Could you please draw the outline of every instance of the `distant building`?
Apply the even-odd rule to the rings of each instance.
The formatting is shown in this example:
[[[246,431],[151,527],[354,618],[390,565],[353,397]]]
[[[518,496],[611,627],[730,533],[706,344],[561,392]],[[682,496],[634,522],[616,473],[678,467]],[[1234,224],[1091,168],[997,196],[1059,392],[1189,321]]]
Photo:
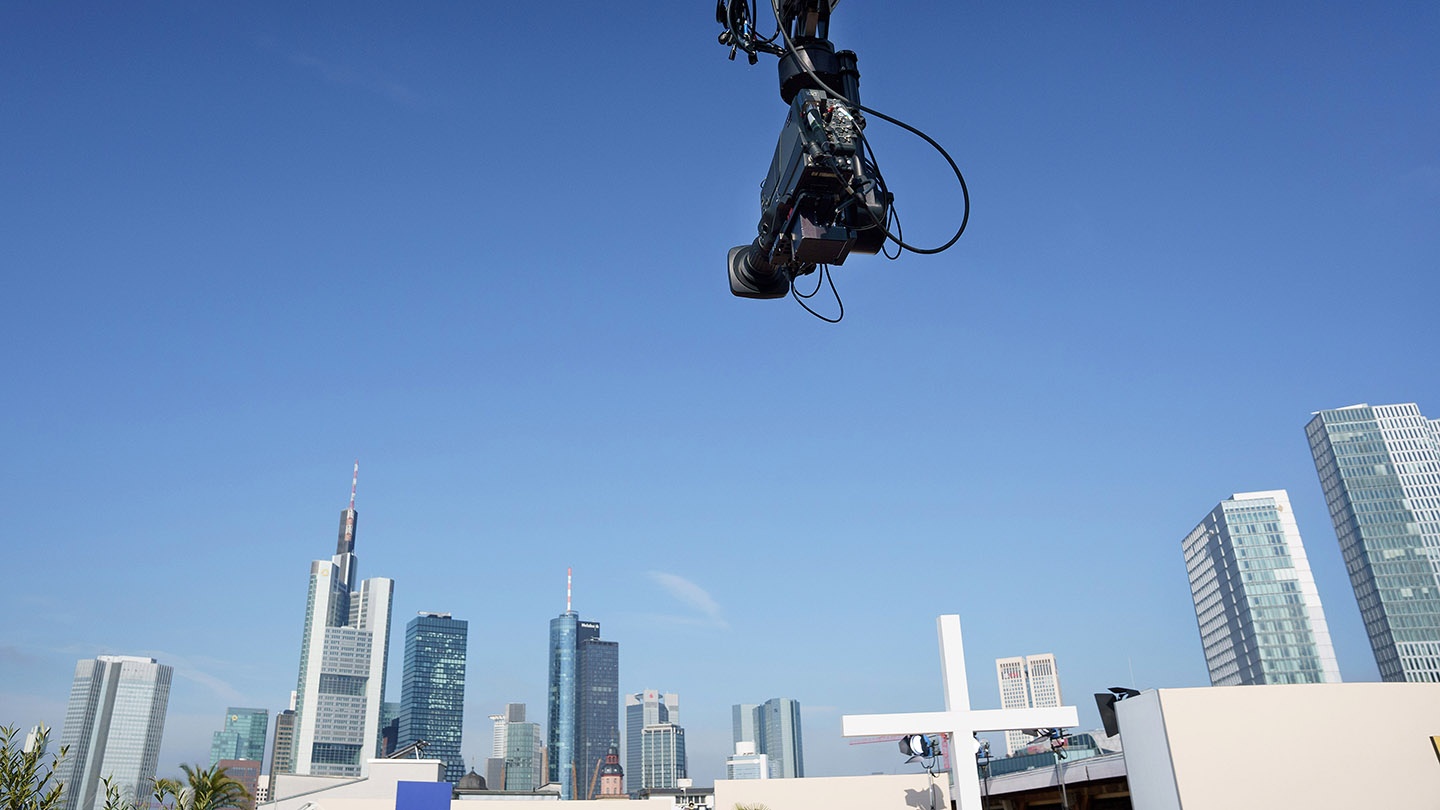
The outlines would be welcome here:
[[[239,760],[263,762],[268,728],[268,710],[260,709],[229,707],[222,730],[213,733],[210,762],[212,767],[222,760]]]
[[[364,774],[369,762],[381,752],[381,704],[384,697],[394,582],[384,577],[358,581],[358,559],[354,551],[358,516],[354,506],[354,480],[349,508],[342,510],[336,552],[329,560],[315,560],[311,565],[297,689],[294,772],[301,775],[356,777]]]
[[[1382,680],[1440,683],[1440,420],[1427,419],[1414,403],[1375,406],[1361,405],[1317,412],[1305,430],[1343,556]]]
[[[107,777],[120,789],[122,797],[144,803],[151,794],[163,732],[173,669],[150,658],[104,655],[77,663],[60,741],[67,752],[55,769],[56,781],[63,785],[60,810],[99,810],[106,803],[100,780]]]
[[[1050,708],[1062,706],[1062,702],[1055,657],[1049,653],[1030,656],[1002,658],[996,661],[997,677],[1001,698],[1002,709],[1028,708]],[[1010,730],[1005,733],[1007,756],[1023,749],[1032,737],[1023,731]]]
[[[684,729],[672,722],[645,726],[641,731],[641,745],[642,789],[666,789],[679,787],[682,780],[688,779]]]
[[[1220,503],[1184,539],[1182,546],[1210,679],[1212,686],[1340,682],[1340,673],[1321,602],[1286,490],[1239,493]]]
[[[679,714],[679,695],[662,693],[656,689],[625,695],[625,746],[626,754],[625,763],[626,791],[634,796],[643,788],[669,786],[644,783],[642,760],[642,731],[647,726],[669,723],[678,724]]]
[[[257,760],[243,759],[223,759],[211,764],[223,769],[226,775],[243,785],[249,798],[241,800],[238,806],[239,810],[255,810],[259,793],[261,762]]]
[[[504,779],[494,784],[493,788],[509,791],[535,791],[545,784],[543,749],[543,737],[539,724],[524,721],[524,704],[509,704],[512,708],[518,705],[519,713],[507,712],[511,716],[518,716],[521,720],[507,723],[502,773]]]
[[[764,779],[769,778],[769,770],[767,756],[756,752],[756,744],[752,741],[743,741],[734,743],[735,753],[727,757],[726,764],[726,779],[738,780],[747,779]]]
[[[732,707],[734,743],[750,742],[754,744],[756,752],[766,755],[770,778],[804,778],[802,732],[800,706],[796,701],[786,698],[773,698],[762,704],[737,704]]]
[[[599,772],[599,790],[598,797],[603,798],[625,798],[625,793],[623,782],[623,770],[619,763],[619,756],[617,747],[613,744],[609,749]]]
[[[590,784],[610,746],[619,740],[618,643],[600,640],[599,622],[583,621],[571,608],[567,592],[567,611],[550,622],[550,642],[547,746],[548,760],[548,781],[559,784],[562,799],[590,798]]]
[[[428,743],[424,755],[446,762],[446,780],[456,784],[467,771],[461,755],[468,632],[468,623],[445,613],[422,613],[408,623],[406,630],[403,676],[397,745],[402,748],[422,740]]]
[[[291,700],[291,707],[276,714],[271,754],[271,767],[266,791],[273,796],[275,789],[275,779],[278,774],[294,774],[295,713],[294,708],[296,696],[292,691]]]
[[[381,733],[380,756],[388,757],[400,749],[400,722],[401,704],[397,702],[384,701],[381,705],[381,718],[380,723]]]

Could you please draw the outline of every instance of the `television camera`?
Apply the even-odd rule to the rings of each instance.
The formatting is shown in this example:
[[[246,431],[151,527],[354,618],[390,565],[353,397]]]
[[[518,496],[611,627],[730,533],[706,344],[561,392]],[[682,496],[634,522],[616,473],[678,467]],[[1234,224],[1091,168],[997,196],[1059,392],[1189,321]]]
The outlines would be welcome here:
[[[813,273],[819,265],[842,264],[852,251],[873,255],[883,248],[892,199],[862,137],[866,123],[859,100],[859,72],[854,51],[836,51],[828,38],[829,15],[838,0],[771,0],[778,27],[769,38],[760,37],[755,30],[753,0],[717,0],[716,18],[725,28],[718,40],[729,47],[732,61],[741,49],[753,65],[762,51],[779,57],[780,98],[791,107],[761,190],[761,216],[754,242],[730,249],[727,260],[731,291],[736,296],[761,299],[786,297],[796,276]]]

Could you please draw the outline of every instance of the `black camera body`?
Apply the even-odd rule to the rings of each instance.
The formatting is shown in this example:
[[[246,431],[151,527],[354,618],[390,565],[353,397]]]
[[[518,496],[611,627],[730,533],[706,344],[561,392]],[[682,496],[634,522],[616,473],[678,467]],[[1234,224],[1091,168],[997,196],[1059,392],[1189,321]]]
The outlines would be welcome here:
[[[884,226],[893,200],[864,156],[863,118],[858,107],[858,71],[853,51],[833,52],[828,41],[814,40],[787,53],[780,61],[781,94],[790,107],[767,177],[761,185],[761,217],[756,238],[751,244],[731,248],[727,260],[731,291],[736,296],[760,299],[786,297],[794,277],[813,272],[819,264],[841,265],[852,251],[868,254],[879,252],[885,241]],[[818,85],[822,82],[846,95],[842,99]]]

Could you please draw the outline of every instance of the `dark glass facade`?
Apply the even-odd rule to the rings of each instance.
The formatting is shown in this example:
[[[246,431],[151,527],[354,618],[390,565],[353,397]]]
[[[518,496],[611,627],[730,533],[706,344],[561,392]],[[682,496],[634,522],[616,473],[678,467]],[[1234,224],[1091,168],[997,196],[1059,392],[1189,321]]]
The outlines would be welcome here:
[[[447,614],[422,614],[407,624],[397,745],[400,749],[423,739],[428,745],[423,755],[444,761],[446,781],[457,784],[466,772],[461,752],[468,625],[466,621],[452,618]]]
[[[562,799],[589,798],[592,773],[614,743],[619,740],[618,643],[599,640],[600,626],[597,622],[581,621],[575,612],[568,611],[550,622],[549,679],[547,743],[549,751],[547,779],[560,785]]]

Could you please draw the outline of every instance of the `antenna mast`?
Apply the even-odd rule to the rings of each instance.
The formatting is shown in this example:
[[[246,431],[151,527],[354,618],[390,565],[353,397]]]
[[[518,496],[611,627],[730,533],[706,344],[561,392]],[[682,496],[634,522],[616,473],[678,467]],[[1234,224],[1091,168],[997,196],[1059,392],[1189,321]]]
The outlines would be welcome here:
[[[567,567],[567,603],[566,612],[568,613],[572,612],[572,568]]]
[[[356,489],[358,482],[358,459],[356,459],[354,463],[354,468],[352,476],[352,487],[349,505],[349,510],[353,512],[355,508],[355,501]]]

